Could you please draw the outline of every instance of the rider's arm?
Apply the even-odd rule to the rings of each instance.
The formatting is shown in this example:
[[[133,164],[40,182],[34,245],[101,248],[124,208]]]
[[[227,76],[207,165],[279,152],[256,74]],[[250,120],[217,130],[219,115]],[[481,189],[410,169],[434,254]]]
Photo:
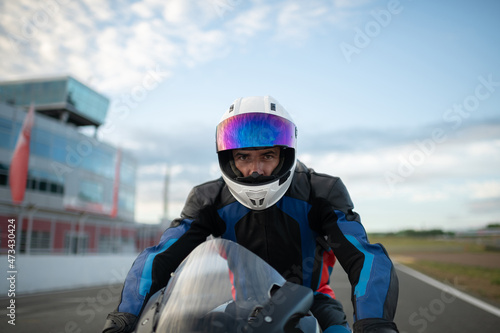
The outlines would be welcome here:
[[[323,186],[324,192],[317,195],[311,213],[316,215],[315,220],[321,221],[322,230],[327,237],[330,245],[339,261],[346,272],[352,286],[352,299],[354,311],[354,332],[374,332],[378,329],[384,328],[398,330],[393,322],[398,296],[398,280],[394,267],[385,250],[381,244],[370,244],[367,239],[366,233],[360,221],[359,215],[353,211],[353,205],[346,188],[339,178],[330,178],[330,187]]]
[[[219,227],[216,223],[216,210],[203,195],[205,190],[195,187],[189,195],[182,213],[182,218],[173,221],[171,225],[163,234],[158,245],[145,249],[134,262],[125,280],[119,304],[116,310],[108,315],[103,332],[109,333],[130,332],[130,328],[136,326],[134,321],[138,317],[148,300],[154,293],[167,285],[170,275],[191,251],[211,234],[217,234]]]

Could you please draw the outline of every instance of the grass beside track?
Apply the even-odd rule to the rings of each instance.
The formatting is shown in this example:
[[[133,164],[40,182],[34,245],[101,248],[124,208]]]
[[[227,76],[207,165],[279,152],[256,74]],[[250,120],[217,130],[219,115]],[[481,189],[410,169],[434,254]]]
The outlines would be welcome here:
[[[405,237],[387,237],[369,236],[370,243],[382,243],[393,260],[399,262],[438,280],[486,301],[496,306],[500,306],[500,268],[491,266],[491,259],[500,262],[500,253],[496,254],[487,251],[485,246],[473,242],[448,239],[417,238]]]

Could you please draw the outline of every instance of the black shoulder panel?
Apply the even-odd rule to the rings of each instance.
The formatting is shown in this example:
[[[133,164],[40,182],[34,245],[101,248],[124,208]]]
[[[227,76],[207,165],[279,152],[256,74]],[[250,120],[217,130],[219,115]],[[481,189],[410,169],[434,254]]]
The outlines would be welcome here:
[[[325,174],[315,172],[312,168],[308,168],[302,163],[298,161],[293,181],[287,195],[302,200],[309,202],[310,204],[315,205],[320,201],[326,203],[334,209],[344,212],[348,220],[360,220],[359,215],[352,211],[354,206],[346,187],[340,178]]]
[[[181,215],[182,218],[190,218],[192,219],[196,217],[201,208],[210,205],[217,205],[221,192],[225,184],[221,178],[214,180],[210,181],[197,186],[192,189],[187,198],[183,209]]]
[[[333,176],[316,172],[312,169],[306,167],[302,162],[298,161],[293,181],[287,194],[291,197],[306,201],[311,202],[318,198],[324,199],[331,203],[332,206],[338,209],[345,210],[352,209],[353,205],[346,187],[345,186],[340,178]]]
[[[338,177],[331,176],[314,172],[311,175],[311,183],[316,197],[319,198],[325,199],[332,204],[332,206],[339,210],[346,211],[353,209],[353,204],[347,189],[341,179]]]
[[[293,175],[293,179],[290,186],[285,195],[290,197],[304,201],[309,201],[311,188],[310,183],[310,171],[304,164],[297,160],[297,165]]]

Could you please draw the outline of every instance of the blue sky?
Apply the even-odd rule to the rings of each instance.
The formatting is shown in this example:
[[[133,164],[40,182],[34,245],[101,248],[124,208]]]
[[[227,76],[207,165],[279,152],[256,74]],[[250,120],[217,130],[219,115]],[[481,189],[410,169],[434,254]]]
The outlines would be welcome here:
[[[219,176],[214,143],[215,126],[227,107],[238,97],[269,94],[279,100],[292,115],[299,129],[298,153],[301,160],[317,171],[341,176],[368,231],[432,228],[457,229],[478,228],[500,220],[500,13],[500,1],[449,1],[411,0],[391,1],[348,0],[319,1],[202,0],[86,1],[55,0],[43,3],[23,0],[0,2],[0,80],[57,74],[71,74],[108,96],[111,104],[106,124],[99,132],[100,138],[126,149],[136,156],[139,164],[136,215],[139,222],[156,223],[162,213],[162,190],[164,173],[170,171],[169,218],[177,217],[191,186]]]

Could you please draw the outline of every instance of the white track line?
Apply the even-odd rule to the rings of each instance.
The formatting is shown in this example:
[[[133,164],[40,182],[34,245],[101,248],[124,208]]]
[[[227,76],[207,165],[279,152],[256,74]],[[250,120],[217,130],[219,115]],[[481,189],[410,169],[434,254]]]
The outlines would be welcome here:
[[[403,272],[432,286],[463,300],[496,316],[500,318],[500,309],[492,305],[478,299],[460,291],[450,286],[440,282],[430,277],[408,267],[398,263],[395,264],[396,269]]]

